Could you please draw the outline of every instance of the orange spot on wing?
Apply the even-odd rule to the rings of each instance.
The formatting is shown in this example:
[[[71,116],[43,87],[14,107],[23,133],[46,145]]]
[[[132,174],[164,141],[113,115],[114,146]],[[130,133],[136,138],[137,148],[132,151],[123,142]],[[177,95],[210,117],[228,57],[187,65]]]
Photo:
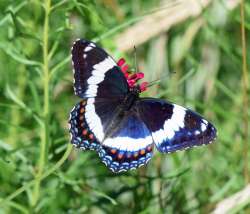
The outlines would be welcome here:
[[[147,149],[148,152],[151,152],[152,150],[152,146],[148,146]]]
[[[82,132],[83,135],[87,135],[88,131],[87,129],[84,129]]]
[[[129,152],[126,154],[127,158],[130,158],[131,157],[131,153]]]
[[[140,155],[144,155],[145,154],[145,150],[143,149],[144,150],[140,150]]]
[[[83,105],[83,107],[86,103],[86,101],[84,99],[82,102],[81,100],[81,105]]]
[[[134,155],[135,158],[138,157],[138,152],[135,152]]]
[[[84,116],[82,114],[79,118],[79,120],[83,120],[84,118]]]
[[[92,134],[90,134],[89,137],[89,139],[93,140],[94,139],[94,135]]]
[[[116,149],[112,149],[109,151],[113,154],[115,154],[117,150]]]
[[[122,159],[123,158],[123,154],[119,153],[118,155],[118,159]]]
[[[80,113],[84,113],[85,109],[83,107],[80,109]]]

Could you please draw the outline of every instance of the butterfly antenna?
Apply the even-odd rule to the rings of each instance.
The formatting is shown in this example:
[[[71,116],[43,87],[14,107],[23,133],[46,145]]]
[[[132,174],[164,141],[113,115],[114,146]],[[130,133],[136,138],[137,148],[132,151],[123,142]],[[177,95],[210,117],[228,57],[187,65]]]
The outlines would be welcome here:
[[[137,58],[136,48],[134,45],[134,63],[135,69],[135,73],[139,72],[138,71]]]
[[[169,74],[167,74],[158,79],[152,81],[148,83],[147,87],[150,87],[154,85],[158,84],[163,80],[169,77]],[[177,72],[170,72],[170,74],[174,74]]]
[[[154,80],[148,83],[147,87],[150,87],[154,85],[158,84],[163,80],[161,79],[157,79],[155,80]]]

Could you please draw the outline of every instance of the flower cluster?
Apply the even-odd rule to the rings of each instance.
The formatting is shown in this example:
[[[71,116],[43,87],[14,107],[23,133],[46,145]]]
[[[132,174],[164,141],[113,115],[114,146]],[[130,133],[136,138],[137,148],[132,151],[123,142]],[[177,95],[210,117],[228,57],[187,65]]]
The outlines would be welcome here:
[[[140,79],[144,78],[144,73],[140,72],[135,73],[131,74],[132,73],[128,72],[129,67],[126,63],[125,59],[123,58],[122,58],[118,60],[117,64],[121,69],[124,75],[127,80],[129,87],[131,88],[135,87],[135,85]],[[142,82],[139,86],[141,92],[145,91],[147,89],[148,83],[149,82]]]

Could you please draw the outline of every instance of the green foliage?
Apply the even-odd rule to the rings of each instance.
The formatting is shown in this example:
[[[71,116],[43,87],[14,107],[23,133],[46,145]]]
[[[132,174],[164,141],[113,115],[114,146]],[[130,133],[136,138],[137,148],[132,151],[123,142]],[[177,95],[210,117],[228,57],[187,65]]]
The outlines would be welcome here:
[[[148,14],[154,14],[153,8],[159,8],[159,1],[92,1],[68,0],[39,1],[23,0],[9,1],[5,0],[0,2],[0,115],[0,213],[82,213],[87,212],[124,213],[207,213],[213,209],[216,203],[244,187],[245,183],[243,174],[243,170],[246,163],[243,159],[243,121],[242,110],[243,96],[241,83],[242,75],[241,69],[242,64],[240,24],[239,8],[232,11],[225,9],[222,2],[218,1],[204,10],[199,18],[189,19],[170,29],[167,35],[156,37],[137,48],[140,68],[143,68],[149,81],[168,74],[167,78],[163,80],[158,88],[150,88],[146,95],[161,97],[195,109],[215,124],[219,133],[218,138],[213,145],[168,155],[157,153],[147,167],[134,171],[117,175],[110,172],[100,161],[94,151],[84,152],[70,149],[67,121],[71,109],[79,99],[73,94],[70,54],[71,45],[76,38],[85,38],[99,42],[107,49],[112,50],[115,58],[124,54],[116,51],[115,37],[122,31]],[[246,2],[246,21],[245,26],[249,36],[250,27],[250,3]],[[126,57],[133,65],[133,55],[130,51]],[[245,204],[241,209],[249,208],[249,204]],[[197,19],[203,19],[202,23]],[[248,53],[248,63],[250,58]]]

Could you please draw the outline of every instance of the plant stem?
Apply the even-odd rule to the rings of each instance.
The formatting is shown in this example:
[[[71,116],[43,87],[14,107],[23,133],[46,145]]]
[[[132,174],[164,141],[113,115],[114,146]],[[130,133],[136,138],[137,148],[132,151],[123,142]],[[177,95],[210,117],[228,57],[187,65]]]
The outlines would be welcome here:
[[[243,153],[244,157],[244,172],[245,182],[247,183],[249,182],[248,163],[248,134],[249,136],[248,129],[249,126],[248,121],[248,105],[249,107],[248,92],[249,87],[248,80],[247,62],[246,49],[246,44],[245,25],[245,21],[244,4],[244,0],[241,0],[241,10],[240,8],[241,14],[241,26],[242,46],[242,65],[243,63],[242,70],[243,92],[243,122],[244,128],[243,133],[244,145],[244,149]]]
[[[36,177],[36,181],[34,189],[32,201],[31,205],[34,206],[36,205],[39,198],[40,190],[41,179],[45,166],[47,149],[49,141],[49,66],[48,47],[48,43],[49,23],[49,19],[51,3],[51,0],[45,0],[44,8],[45,12],[44,24],[43,31],[43,79],[44,95],[43,114],[44,122],[42,127],[42,131],[40,149],[40,155],[38,165],[38,172]]]

